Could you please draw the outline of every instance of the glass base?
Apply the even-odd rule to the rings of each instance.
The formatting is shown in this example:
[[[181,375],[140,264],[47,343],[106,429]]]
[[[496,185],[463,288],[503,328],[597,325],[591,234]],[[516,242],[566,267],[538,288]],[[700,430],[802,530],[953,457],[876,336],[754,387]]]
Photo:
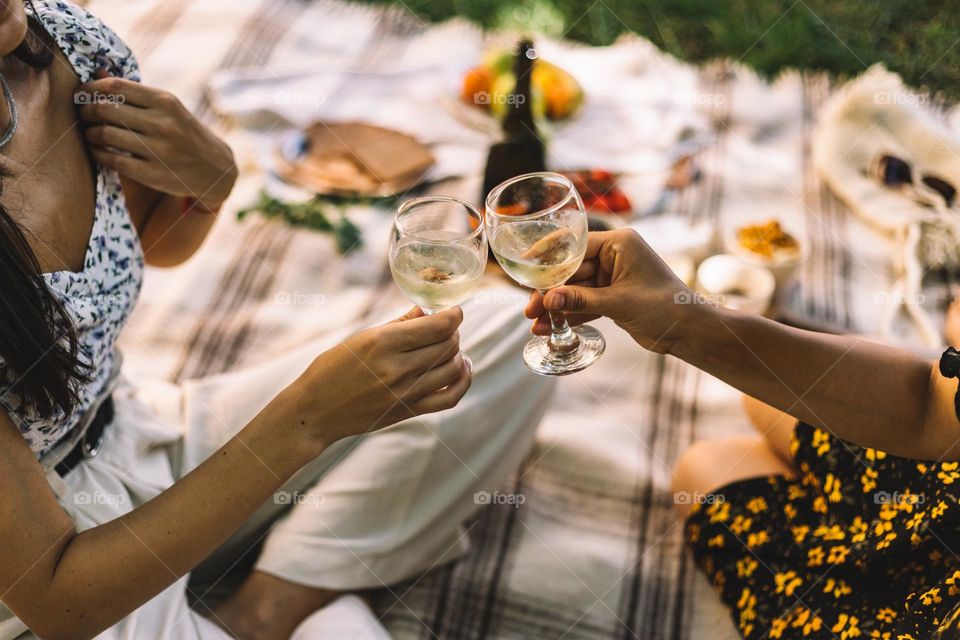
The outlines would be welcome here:
[[[523,358],[527,367],[536,374],[547,376],[557,376],[568,375],[582,370],[590,366],[599,359],[605,349],[605,340],[599,331],[588,325],[582,325],[571,329],[579,339],[578,346],[566,353],[550,351],[550,336],[536,336],[526,343],[523,350]]]

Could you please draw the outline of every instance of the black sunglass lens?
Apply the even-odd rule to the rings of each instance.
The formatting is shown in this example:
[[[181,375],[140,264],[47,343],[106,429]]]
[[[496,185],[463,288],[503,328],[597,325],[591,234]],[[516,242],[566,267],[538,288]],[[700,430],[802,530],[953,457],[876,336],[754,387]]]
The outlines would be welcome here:
[[[894,156],[886,155],[880,159],[880,173],[884,184],[888,186],[895,186],[912,183],[912,173],[910,165],[906,162]]]
[[[923,183],[930,188],[937,192],[943,197],[947,207],[952,207],[956,197],[956,189],[951,185],[942,179],[932,176],[927,175],[922,178]]]

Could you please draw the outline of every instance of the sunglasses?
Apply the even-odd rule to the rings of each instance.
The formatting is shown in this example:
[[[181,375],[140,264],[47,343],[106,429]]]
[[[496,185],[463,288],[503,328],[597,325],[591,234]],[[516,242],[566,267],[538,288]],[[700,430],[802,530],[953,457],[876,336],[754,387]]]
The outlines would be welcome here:
[[[895,188],[909,185],[917,187],[917,183],[915,182],[911,165],[906,161],[891,155],[882,155],[877,166],[877,176],[884,186]],[[922,174],[920,178],[920,184],[939,195],[943,200],[947,208],[952,208],[956,199],[957,189],[948,182],[934,175]]]

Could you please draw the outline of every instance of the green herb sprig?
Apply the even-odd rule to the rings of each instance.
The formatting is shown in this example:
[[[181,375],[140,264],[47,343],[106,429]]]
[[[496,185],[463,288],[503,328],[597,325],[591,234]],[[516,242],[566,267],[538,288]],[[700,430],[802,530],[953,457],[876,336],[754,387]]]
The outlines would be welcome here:
[[[362,234],[360,229],[346,217],[344,210],[347,206],[365,204],[389,204],[394,198],[382,198],[318,195],[304,202],[287,202],[269,195],[265,190],[261,190],[257,202],[238,211],[237,216],[241,220],[251,213],[258,212],[266,218],[277,218],[293,226],[303,227],[333,234],[338,252],[345,254],[362,246]],[[329,213],[330,206],[339,210],[339,215],[335,218]]]

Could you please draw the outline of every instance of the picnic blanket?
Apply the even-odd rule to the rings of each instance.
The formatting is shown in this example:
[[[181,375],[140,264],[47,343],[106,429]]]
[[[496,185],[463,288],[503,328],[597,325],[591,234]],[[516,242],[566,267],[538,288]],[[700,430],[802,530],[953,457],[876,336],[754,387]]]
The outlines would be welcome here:
[[[264,159],[283,123],[258,126],[216,113],[216,79],[226,72],[258,75],[324,71],[329,73],[319,107],[329,112],[372,111],[362,74],[386,75],[439,65],[434,96],[418,94],[418,127],[433,117],[445,127],[440,143],[483,148],[475,129],[459,132],[438,100],[462,66],[475,60],[490,37],[466,22],[425,25],[398,4],[383,9],[328,0],[92,0],[89,6],[123,37],[138,55],[146,81],[172,91],[230,141],[241,164],[241,179],[206,244],[195,258],[174,270],[148,270],[142,299],[122,339],[128,376],[180,382],[264,361],[312,338],[363,324],[384,310],[405,304],[392,284],[384,255],[391,212],[368,206],[352,206],[346,214],[364,231],[364,247],[341,257],[328,236],[253,217],[236,221],[235,210],[250,203],[267,180]],[[721,639],[737,637],[731,622],[685,552],[669,486],[673,461],[695,439],[748,431],[735,390],[677,360],[643,352],[609,322],[596,323],[609,340],[606,356],[592,369],[560,380],[556,404],[541,424],[534,448],[513,479],[466,526],[472,550],[465,559],[377,592],[376,611],[395,638]],[[777,217],[811,247],[792,306],[814,320],[869,333],[891,283],[889,241],[860,224],[811,171],[809,138],[819,108],[835,89],[825,76],[790,73],[768,84],[735,63],[692,67],[665,56],[644,40],[630,36],[609,47],[588,48],[564,42],[543,41],[552,61],[581,72],[588,103],[577,121],[551,132],[551,166],[558,169],[605,166],[638,172],[630,194],[641,211],[656,199],[675,133],[682,125],[709,130],[714,141],[701,155],[703,179],[681,193],[668,216],[712,221],[718,228]],[[469,199],[478,196],[483,153],[474,154],[472,170],[433,189]],[[379,91],[375,108],[389,115],[394,94],[398,104],[409,104],[410,95]]]

